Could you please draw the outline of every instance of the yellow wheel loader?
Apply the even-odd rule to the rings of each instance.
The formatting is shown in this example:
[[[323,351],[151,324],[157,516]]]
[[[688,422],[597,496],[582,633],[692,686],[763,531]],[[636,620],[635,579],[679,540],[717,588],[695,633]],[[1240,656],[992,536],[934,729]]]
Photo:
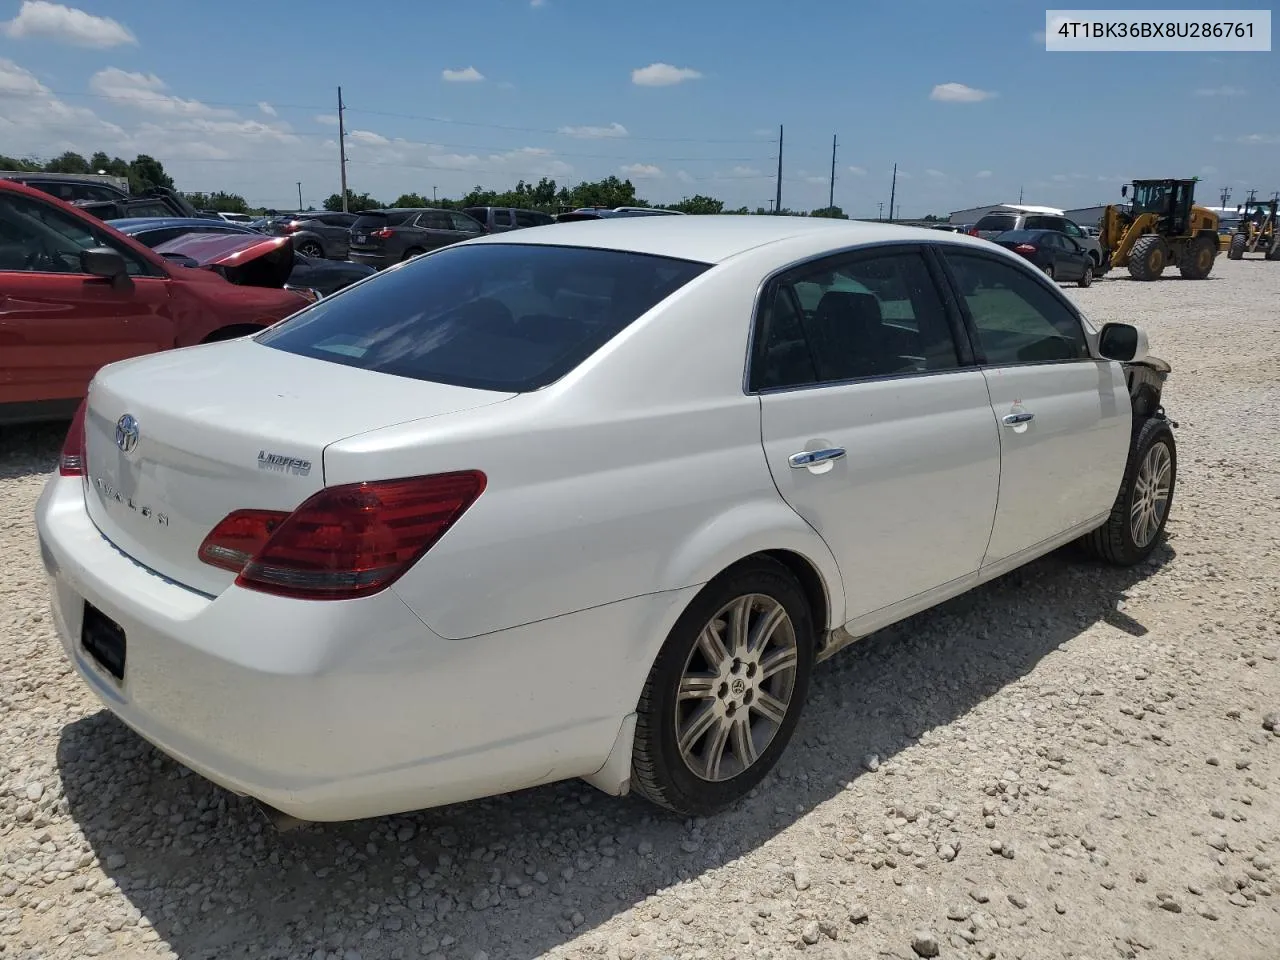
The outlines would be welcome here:
[[[1134,180],[1132,200],[1126,205],[1110,205],[1105,209],[1100,226],[1099,240],[1103,250],[1103,265],[1106,269],[1127,267],[1134,280],[1157,280],[1168,266],[1176,266],[1184,279],[1203,279],[1207,277],[1220,250],[1217,214],[1194,204],[1195,180],[1161,180]],[[1127,184],[1121,191],[1123,197],[1129,195]]]
[[[1280,260],[1280,234],[1277,230],[1277,209],[1280,204],[1276,199],[1268,201],[1249,201],[1235,209],[1242,214],[1240,220],[1231,238],[1228,250],[1228,259],[1241,260],[1246,253],[1263,253],[1266,260]]]

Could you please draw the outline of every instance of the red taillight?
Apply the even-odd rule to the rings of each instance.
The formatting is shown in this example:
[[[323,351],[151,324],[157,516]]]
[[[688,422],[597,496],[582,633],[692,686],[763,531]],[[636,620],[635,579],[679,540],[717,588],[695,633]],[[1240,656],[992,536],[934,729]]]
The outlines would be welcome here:
[[[238,573],[265,545],[272,534],[288,516],[288,512],[257,510],[237,510],[225,517],[205,539],[199,548],[198,555],[203,562]]]
[[[966,234],[973,237],[979,237],[980,235],[977,229],[970,229]]]
[[[352,484],[322,489],[289,514],[249,510],[234,512],[216,526],[199,549],[202,561],[238,572],[237,586],[292,598],[320,600],[354,598],[374,593],[390,585],[431,548],[483,492],[487,479],[481,471],[466,471],[413,478]]]
[[[1037,251],[1037,247],[1031,244],[1022,243],[1024,244],[1019,244],[1014,247],[1014,251],[1024,255],[1028,255],[1033,254]]]
[[[389,227],[384,227],[372,232],[371,236],[381,239],[388,239],[393,236],[393,230]]]
[[[290,233],[299,231],[303,225],[299,222],[290,222],[284,225],[285,231]]]
[[[59,462],[59,474],[65,477],[84,476],[86,471],[86,444],[85,427],[87,399],[82,400],[73,417],[61,451]]]

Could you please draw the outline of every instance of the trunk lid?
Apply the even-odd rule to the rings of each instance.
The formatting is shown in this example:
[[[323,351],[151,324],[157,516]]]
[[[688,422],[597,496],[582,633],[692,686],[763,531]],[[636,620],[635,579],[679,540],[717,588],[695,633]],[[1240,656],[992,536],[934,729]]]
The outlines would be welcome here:
[[[246,339],[182,349],[107,366],[92,383],[86,417],[87,484],[86,502],[90,516],[104,536],[126,555],[164,577],[214,596],[233,582],[234,574],[199,561],[196,551],[213,527],[234,509],[291,510],[324,486],[322,451],[333,442],[392,424],[451,414],[504,401],[516,394],[463,388],[370,372],[288,353]]]
[[[275,288],[285,284],[295,264],[291,238],[248,234],[192,233],[179,236],[154,248],[157,253],[168,258],[185,258],[198,267],[206,268],[219,273],[230,282],[241,285]]]

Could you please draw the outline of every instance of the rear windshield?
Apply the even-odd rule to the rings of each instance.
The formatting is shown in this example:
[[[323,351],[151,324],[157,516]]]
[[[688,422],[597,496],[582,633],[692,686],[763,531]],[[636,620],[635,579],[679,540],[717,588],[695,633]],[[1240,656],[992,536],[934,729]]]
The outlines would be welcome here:
[[[495,391],[522,392],[536,390],[563,377],[642,314],[708,269],[708,264],[642,254],[577,247],[488,243],[446,248],[388,270],[369,283],[357,285],[330,299],[325,299],[261,334],[257,342],[292,353],[403,377]]]
[[[1016,225],[1017,219],[1015,215],[1009,214],[988,214],[980,219],[975,225],[975,229],[980,231],[991,230],[1007,231],[1013,229]]]
[[[370,213],[361,214],[353,223],[351,229],[355,230],[366,229],[377,229],[388,226],[395,226],[401,224],[414,215],[415,211],[406,211],[408,212]]]

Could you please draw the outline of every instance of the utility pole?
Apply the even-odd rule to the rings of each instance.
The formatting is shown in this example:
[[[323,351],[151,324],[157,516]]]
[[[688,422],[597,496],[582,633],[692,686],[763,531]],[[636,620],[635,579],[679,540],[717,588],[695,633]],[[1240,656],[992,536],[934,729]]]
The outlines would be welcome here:
[[[1024,187],[1020,186],[1019,197],[1018,203],[1021,205],[1023,202],[1023,188]]]
[[[896,193],[896,169],[897,165],[895,162],[893,169],[893,175],[891,189],[891,196],[889,204],[889,221],[892,222],[894,218],[894,212]]]
[[[1231,195],[1231,189],[1228,185],[1221,188],[1221,205],[1224,210],[1226,208]]]
[[[878,204],[879,211],[878,214],[878,219],[882,221],[883,219],[884,202],[880,201]]]
[[[1271,200],[1274,201],[1280,202],[1280,191],[1274,191],[1271,195]]]
[[[831,170],[830,186],[829,191],[829,201],[828,208],[834,210],[834,190],[836,163],[837,139],[836,135],[833,135]]]
[[[346,170],[345,143],[344,110],[341,87],[338,86],[338,109],[339,131],[340,163],[342,208],[342,212],[348,212],[348,194]]]
[[[298,194],[298,198],[299,202],[298,209],[300,212],[303,210],[302,189],[302,185],[301,181],[297,181]]]
[[[433,184],[433,204],[437,202],[437,186]]]
[[[778,157],[776,187],[776,196],[774,209],[774,213],[780,213],[781,209],[782,184],[783,142],[783,135],[784,129],[782,124],[779,128]]]
[[[1251,203],[1255,201],[1256,197],[1256,188],[1251,188],[1248,196],[1246,199],[1246,203]]]

